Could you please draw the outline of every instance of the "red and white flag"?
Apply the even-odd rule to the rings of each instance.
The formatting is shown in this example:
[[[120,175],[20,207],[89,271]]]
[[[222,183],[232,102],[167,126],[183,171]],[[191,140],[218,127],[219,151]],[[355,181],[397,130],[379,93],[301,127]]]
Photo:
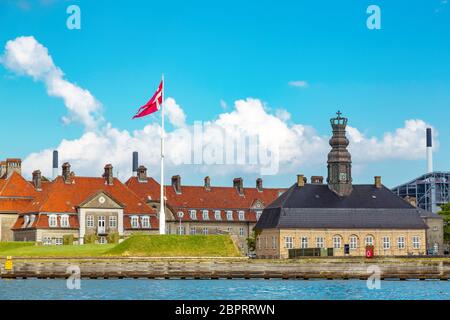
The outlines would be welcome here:
[[[133,118],[133,119],[138,118],[144,117],[153,113],[158,112],[163,102],[164,96],[163,98],[164,86],[164,81],[161,81],[161,82],[157,90],[153,96],[145,105],[141,107]]]

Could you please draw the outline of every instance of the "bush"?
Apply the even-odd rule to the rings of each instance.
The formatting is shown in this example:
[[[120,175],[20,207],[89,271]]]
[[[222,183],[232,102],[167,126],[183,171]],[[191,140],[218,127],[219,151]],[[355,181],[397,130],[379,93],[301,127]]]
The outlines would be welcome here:
[[[112,233],[108,234],[107,238],[107,242],[111,244],[117,244],[119,243],[119,239],[120,239],[119,233],[115,232],[117,233]]]
[[[74,236],[72,235],[64,235],[63,238],[63,245],[73,245],[74,241]]]
[[[84,244],[95,244],[98,239],[97,235],[93,234],[88,234],[84,236]]]

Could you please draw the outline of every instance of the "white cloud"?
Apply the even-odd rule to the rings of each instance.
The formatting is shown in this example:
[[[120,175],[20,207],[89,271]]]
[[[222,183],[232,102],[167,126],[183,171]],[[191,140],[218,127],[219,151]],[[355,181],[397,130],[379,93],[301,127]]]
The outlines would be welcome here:
[[[67,124],[74,121],[82,123],[88,131],[96,128],[103,119],[100,115],[101,109],[101,105],[88,90],[82,88],[64,79],[64,74],[62,70],[55,65],[52,58],[49,54],[47,48],[38,42],[31,36],[29,37],[19,37],[6,43],[4,55],[2,56],[0,61],[7,69],[18,74],[30,76],[36,81],[42,81],[46,86],[47,92],[50,96],[62,98],[69,114],[62,119]]]
[[[106,163],[112,163],[120,178],[125,179],[131,174],[131,153],[139,150],[141,163],[149,167],[149,171],[152,175],[159,170],[160,128],[158,121],[143,128],[132,132],[115,128],[110,124],[100,125],[102,118],[100,104],[89,92],[63,79],[63,73],[54,63],[46,48],[40,44],[32,37],[21,37],[7,43],[2,62],[9,70],[32,77],[35,81],[42,81],[46,84],[49,95],[61,97],[69,111],[67,122],[77,120],[86,126],[86,131],[80,138],[72,140],[63,140],[55,149],[60,151],[61,162],[70,162],[76,174],[100,176]],[[270,151],[279,150],[279,162],[280,173],[296,173],[305,166],[324,166],[329,148],[329,135],[321,135],[312,127],[304,124],[294,123],[288,111],[278,108],[273,114],[260,99],[248,98],[235,101],[234,106],[230,111],[224,111],[214,119],[204,122],[204,147],[209,148],[222,144],[224,139],[234,138],[241,133],[251,136],[258,136],[260,146]],[[406,120],[403,127],[384,134],[382,138],[369,137],[353,127],[348,127],[348,135],[355,168],[373,161],[421,159],[425,157],[425,130],[428,126],[423,120]],[[167,132],[166,147],[167,171],[183,174],[204,173],[220,176],[246,173],[259,174],[261,168],[257,165],[184,165],[185,158],[191,156],[192,148],[189,134],[194,131],[194,125],[186,123],[186,114],[173,98],[169,97],[165,104],[169,123],[173,124],[173,129]],[[34,169],[40,169],[44,175],[50,176],[53,147],[30,154],[24,161],[23,168],[25,174],[29,176]],[[435,149],[440,146],[436,138]]]
[[[294,81],[290,81],[288,84],[289,84],[289,86],[301,88],[305,88],[309,86],[308,82],[303,80],[298,80]]]

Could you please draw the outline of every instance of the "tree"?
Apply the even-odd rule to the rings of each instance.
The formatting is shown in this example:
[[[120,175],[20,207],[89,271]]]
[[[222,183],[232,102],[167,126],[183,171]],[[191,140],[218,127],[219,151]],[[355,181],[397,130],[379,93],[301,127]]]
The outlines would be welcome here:
[[[442,216],[444,220],[444,237],[445,241],[450,241],[450,203],[446,203],[448,204],[441,205],[441,210],[438,214]]]

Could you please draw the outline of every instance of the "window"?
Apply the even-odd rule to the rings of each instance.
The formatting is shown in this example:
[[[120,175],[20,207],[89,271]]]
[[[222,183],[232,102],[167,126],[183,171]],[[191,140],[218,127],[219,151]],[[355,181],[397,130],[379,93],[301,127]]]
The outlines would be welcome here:
[[[258,237],[257,240],[257,248],[260,249],[261,249],[261,237]]]
[[[390,238],[386,236],[382,238],[383,242],[383,249],[388,250],[386,249],[390,249]]]
[[[316,237],[316,247],[319,248],[324,248],[324,238],[322,237]]]
[[[268,237],[265,237],[265,249],[268,249]]]
[[[365,245],[368,246],[373,246],[374,244],[374,237],[372,235],[368,235],[367,237],[366,235],[365,241]]]
[[[94,226],[94,217],[92,215],[88,215],[87,217],[86,226],[89,228],[93,228]]]
[[[263,212],[261,211],[257,211],[256,214],[256,218],[258,222]]]
[[[206,227],[204,227],[202,231],[203,233],[203,235],[208,235],[208,228]]]
[[[227,211],[227,220],[232,221],[233,219],[233,212],[231,211]]]
[[[438,231],[440,229],[436,226],[433,226],[432,230],[434,231]]]
[[[215,219],[217,220],[221,220],[221,211],[220,210],[216,210],[215,213]]]
[[[290,249],[294,248],[293,247],[293,238],[291,236],[287,236],[286,238],[285,236],[285,248]]]
[[[109,227],[112,228],[117,228],[117,217],[115,216],[109,216]]]
[[[195,227],[191,227],[190,230],[190,234],[192,235],[196,235],[196,228]]]
[[[245,212],[243,211],[239,211],[239,219],[240,221],[244,221],[245,219]]]
[[[306,237],[301,237],[301,248],[304,249],[308,248],[308,238]]]
[[[67,215],[62,215],[61,218],[61,226],[62,228],[66,228],[70,227],[69,222],[69,216]]]
[[[203,220],[209,220],[209,211],[207,210],[203,210]]]
[[[350,242],[349,246],[351,250],[357,249],[358,245],[358,240],[357,236],[351,236],[350,238]]]
[[[28,215],[25,215],[24,218],[23,228],[26,228],[28,226],[29,222],[30,219]]]
[[[420,247],[420,240],[419,236],[413,236],[412,240],[413,242],[413,248],[415,249],[419,249]]]
[[[137,216],[132,216],[131,219],[131,227],[135,229],[138,228],[139,228],[139,221]]]
[[[272,236],[272,249],[276,249],[277,247],[277,240],[276,236]]]
[[[244,228],[242,226],[239,230],[239,236],[243,237],[245,234]]]
[[[232,227],[228,227],[227,229],[229,234],[232,234],[233,232],[233,228]]]
[[[333,239],[333,248],[335,249],[339,249],[341,248],[341,244],[342,240],[340,236],[334,236]]]
[[[185,227],[183,226],[178,226],[177,230],[177,234],[180,235],[184,235],[185,233]]]
[[[99,236],[99,244],[106,244],[107,242],[107,238],[105,236],[101,236],[100,238]]]
[[[57,216],[55,215],[50,215],[49,218],[49,227],[57,227]]]
[[[47,246],[52,244],[52,239],[49,237],[43,237],[43,245],[47,245]]]
[[[55,238],[55,245],[63,245],[63,238],[59,237],[57,238]]]
[[[342,240],[340,236],[334,236],[333,239],[333,248],[338,249],[340,249],[342,244]]]
[[[192,220],[197,220],[197,214],[196,210],[191,210],[189,211],[190,217]]]
[[[37,215],[32,214],[30,217],[30,221],[29,222],[28,227],[32,227],[33,224],[35,220],[36,216]]]
[[[404,236],[400,236],[399,238],[398,236],[398,249],[405,249],[405,238]]]
[[[143,216],[141,219],[142,228],[146,229],[150,229],[150,220],[149,216]]]

